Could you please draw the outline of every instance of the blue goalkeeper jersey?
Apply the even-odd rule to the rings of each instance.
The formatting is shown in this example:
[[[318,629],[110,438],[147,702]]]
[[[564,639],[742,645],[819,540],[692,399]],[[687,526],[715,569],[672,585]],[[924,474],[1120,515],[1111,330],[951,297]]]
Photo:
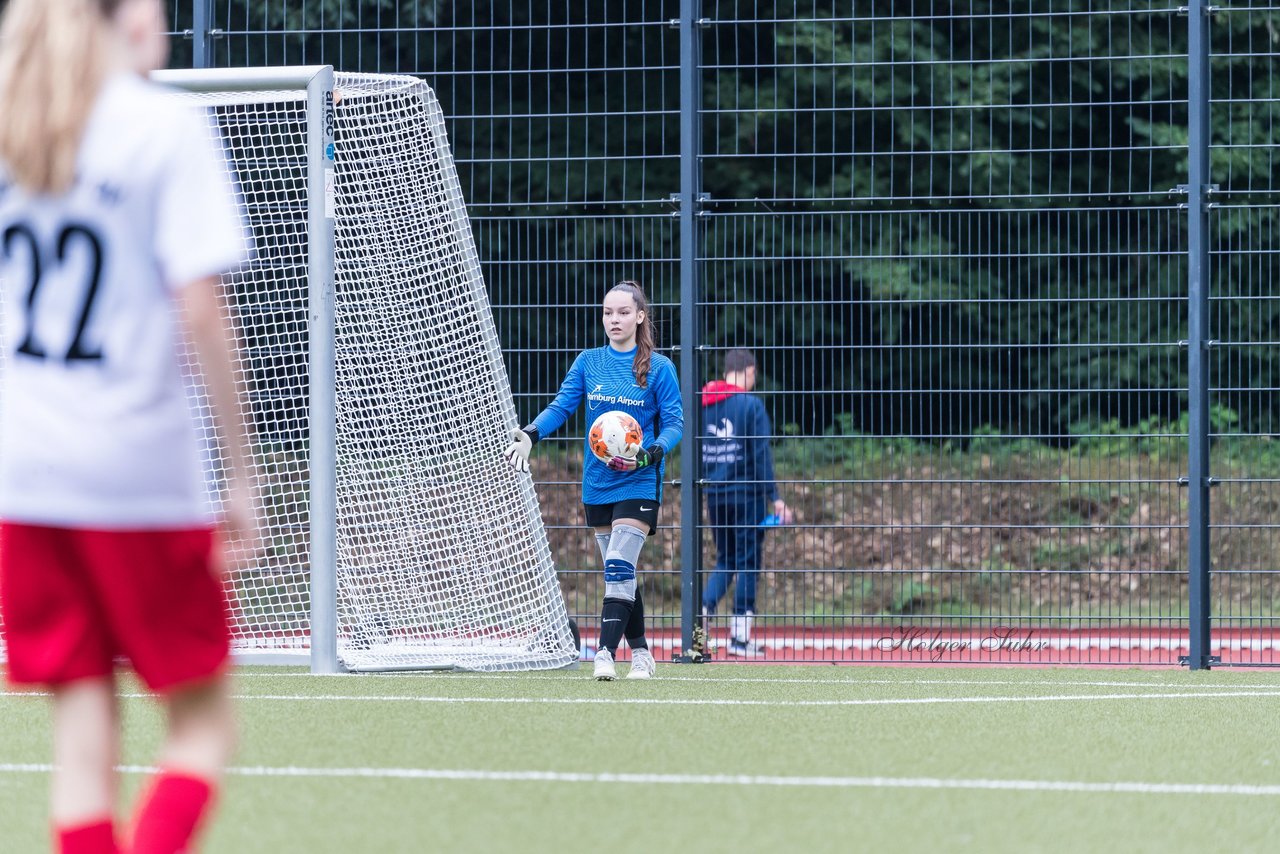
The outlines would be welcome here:
[[[636,419],[642,429],[644,449],[658,443],[667,454],[680,442],[683,429],[683,411],[678,381],[673,363],[661,354],[652,354],[646,388],[637,386],[633,372],[635,349],[620,353],[608,345],[581,352],[568,371],[555,398],[532,422],[540,437],[547,437],[561,427],[585,401],[587,405],[588,426],[602,413],[613,410],[625,411]],[[610,469],[593,455],[584,436],[584,466],[581,498],[585,504],[609,504],[630,499],[652,499],[661,502],[664,462],[630,472],[619,472]]]

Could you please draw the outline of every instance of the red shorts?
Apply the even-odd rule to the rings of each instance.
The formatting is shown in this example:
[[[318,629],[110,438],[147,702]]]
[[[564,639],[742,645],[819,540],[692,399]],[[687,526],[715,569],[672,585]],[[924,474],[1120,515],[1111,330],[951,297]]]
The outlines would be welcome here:
[[[112,675],[115,659],[124,657],[151,690],[160,691],[204,680],[220,672],[228,659],[230,638],[227,603],[220,576],[220,554],[214,554],[213,530],[105,531],[0,523],[0,604],[11,684],[56,686],[77,680]]]

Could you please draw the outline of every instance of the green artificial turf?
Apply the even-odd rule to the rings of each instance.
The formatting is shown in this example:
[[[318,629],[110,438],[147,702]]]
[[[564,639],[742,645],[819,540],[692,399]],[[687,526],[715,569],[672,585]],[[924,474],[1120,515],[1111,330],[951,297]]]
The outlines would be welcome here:
[[[1271,851],[1280,835],[1280,747],[1273,735],[1280,712],[1280,673],[1224,671],[703,666],[666,666],[649,682],[595,683],[589,669],[531,674],[314,677],[280,669],[246,669],[234,677],[244,742],[203,850],[210,852],[590,851],[597,852],[1017,851]],[[39,697],[2,695],[0,699],[0,839],[5,852],[46,849],[47,703]],[[148,765],[160,734],[160,716],[148,697],[125,698],[126,765]],[[1160,790],[1160,785],[1269,787],[1256,793]],[[1156,784],[1153,791],[1098,791],[1109,784]],[[132,798],[143,778],[134,770],[124,775],[126,797]],[[1087,784],[1082,791],[1052,785]]]

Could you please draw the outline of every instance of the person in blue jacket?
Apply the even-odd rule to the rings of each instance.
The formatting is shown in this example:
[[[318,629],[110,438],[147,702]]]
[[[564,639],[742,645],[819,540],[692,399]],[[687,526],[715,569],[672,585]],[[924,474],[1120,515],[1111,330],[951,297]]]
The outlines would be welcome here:
[[[581,352],[574,360],[555,398],[527,427],[512,430],[512,441],[504,453],[516,471],[529,472],[528,458],[533,445],[561,427],[585,401],[590,422],[606,411],[619,410],[634,416],[643,433],[642,448],[634,459],[616,456],[606,463],[594,456],[585,440],[582,497],[587,525],[592,528],[604,563],[605,585],[599,644],[594,663],[594,677],[604,682],[616,679],[615,655],[624,633],[632,653],[632,667],[626,678],[643,679],[655,676],[656,665],[645,638],[643,601],[636,573],[641,547],[656,528],[662,496],[664,458],[680,441],[683,429],[683,409],[675,367],[668,358],[655,352],[656,341],[646,296],[638,283],[624,280],[611,288],[604,298],[602,320],[609,344]]]
[[[773,430],[761,399],[750,393],[756,382],[756,360],[751,352],[740,348],[726,352],[724,380],[711,381],[702,390],[704,435],[700,443],[704,492],[716,551],[716,564],[702,594],[703,617],[713,616],[731,581],[736,577],[728,654],[742,657],[759,655],[759,646],[751,641],[757,577],[760,567],[766,509],[771,503],[773,524],[789,524],[793,513],[778,495],[769,440]]]

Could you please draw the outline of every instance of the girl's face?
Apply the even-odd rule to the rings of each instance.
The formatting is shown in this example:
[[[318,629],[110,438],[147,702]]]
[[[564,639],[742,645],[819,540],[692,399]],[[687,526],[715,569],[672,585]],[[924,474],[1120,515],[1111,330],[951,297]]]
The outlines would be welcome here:
[[[638,310],[634,296],[622,290],[612,290],[606,296],[603,303],[603,324],[611,345],[618,350],[629,350],[634,346],[638,326],[646,321],[645,312]]]
[[[125,47],[131,69],[141,75],[166,66],[169,53],[169,44],[162,5],[158,0],[124,0],[113,15],[113,24]]]

